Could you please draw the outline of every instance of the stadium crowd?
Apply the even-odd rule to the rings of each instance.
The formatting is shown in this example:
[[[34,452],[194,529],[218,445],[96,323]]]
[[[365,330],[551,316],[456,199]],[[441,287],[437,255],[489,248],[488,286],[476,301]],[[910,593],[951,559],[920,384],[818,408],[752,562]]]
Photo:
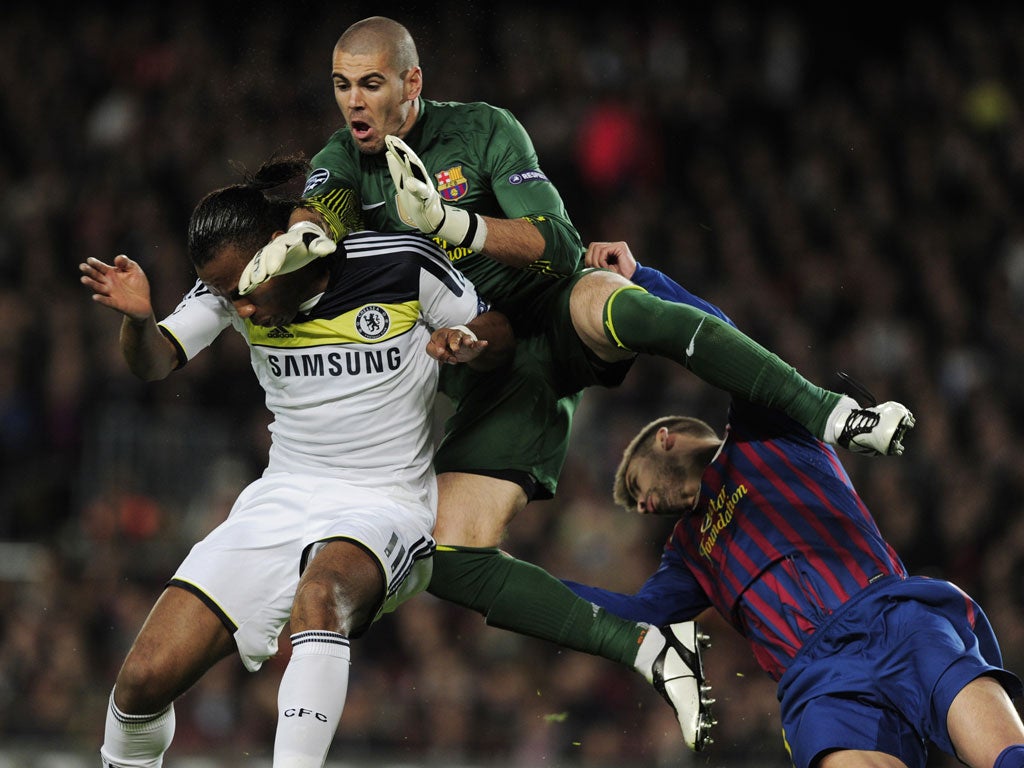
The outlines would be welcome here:
[[[1024,453],[1014,448],[1024,426],[1024,246],[1024,10],[939,3],[927,18],[891,14],[884,23],[744,2],[586,13],[537,5],[433,4],[383,9],[363,3],[337,11],[323,5],[189,2],[154,7],[131,3],[82,4],[53,19],[27,4],[6,9],[0,35],[0,486],[0,746],[41,745],[95,757],[115,669],[163,584],[193,542],[214,526],[265,459],[267,417],[241,341],[229,338],[164,383],[135,381],[117,352],[118,321],[78,284],[78,262],[126,252],[151,276],[158,312],[171,310],[192,281],[183,244],[188,214],[199,197],[278,151],[315,151],[341,122],[330,91],[329,56],[338,33],[355,19],[381,11],[407,24],[419,40],[427,98],[486,101],[511,108],[532,134],[545,172],[559,187],[584,241],[626,239],[640,258],[717,303],[747,332],[817,381],[837,389],[836,370],[849,371],[880,398],[906,402],[918,416],[904,458],[874,459],[844,454],[845,465],[884,531],[914,573],[941,574],[974,595],[990,614],[1009,669],[1024,674]],[[354,646],[353,681],[332,756],[392,755],[407,761],[527,766],[786,765],[773,686],[736,635],[713,616],[705,622],[714,642],[704,658],[717,701],[715,743],[697,757],[685,752],[671,711],[640,677],[616,665],[486,627],[480,617],[424,594],[383,620]],[[671,521],[653,521],[617,512],[610,499],[610,480],[622,449],[638,427],[659,415],[684,411],[724,424],[724,398],[672,364],[642,358],[619,390],[589,391],[577,416],[570,459],[556,499],[530,506],[512,525],[506,549],[561,576],[631,592],[656,563]],[[228,659],[178,704],[174,756],[192,753],[239,765],[270,753],[280,659],[253,676]]]

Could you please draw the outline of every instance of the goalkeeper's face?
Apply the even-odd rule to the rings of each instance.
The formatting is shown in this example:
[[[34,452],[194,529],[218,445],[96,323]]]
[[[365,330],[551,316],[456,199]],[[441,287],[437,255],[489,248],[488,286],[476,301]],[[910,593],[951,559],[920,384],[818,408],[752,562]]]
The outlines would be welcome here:
[[[303,303],[323,290],[328,276],[321,259],[295,271],[273,277],[260,284],[245,296],[240,296],[238,292],[239,277],[250,256],[249,250],[235,245],[226,245],[218,250],[213,258],[207,264],[196,268],[198,277],[214,295],[219,296],[231,302],[239,316],[259,326],[270,327],[284,326],[293,322]]]
[[[422,84],[422,72],[418,66],[403,72],[396,71],[384,53],[356,54],[336,49],[333,58],[332,77],[336,101],[358,149],[364,154],[378,154],[385,150],[384,137],[390,134],[405,136],[416,120],[417,104]]]

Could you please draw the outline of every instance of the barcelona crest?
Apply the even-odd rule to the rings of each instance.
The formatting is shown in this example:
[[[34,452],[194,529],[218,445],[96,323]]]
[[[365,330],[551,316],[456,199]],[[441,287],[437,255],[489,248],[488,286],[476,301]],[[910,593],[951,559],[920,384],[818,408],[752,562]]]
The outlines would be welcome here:
[[[455,201],[460,199],[466,194],[468,187],[468,183],[462,172],[462,166],[459,165],[435,174],[436,184],[438,192],[442,198],[448,201]]]

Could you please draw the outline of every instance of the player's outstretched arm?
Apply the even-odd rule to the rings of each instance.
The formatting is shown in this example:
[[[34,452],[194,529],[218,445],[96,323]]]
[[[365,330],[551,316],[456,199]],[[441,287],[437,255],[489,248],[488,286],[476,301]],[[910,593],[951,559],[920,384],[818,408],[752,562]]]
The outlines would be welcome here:
[[[396,191],[400,214],[403,220],[415,226],[425,234],[442,238],[451,247],[465,247],[505,264],[519,268],[525,268],[542,259],[547,251],[547,243],[537,226],[526,218],[496,218],[468,212],[456,206],[443,203],[432,180],[419,157],[399,137],[388,135],[386,139],[386,158]],[[569,248],[573,255],[571,264],[557,266],[570,271],[575,268],[575,249]]]
[[[122,254],[115,257],[111,265],[91,257],[79,265],[82,283],[93,292],[92,300],[123,314],[120,341],[122,353],[132,373],[141,379],[151,381],[165,378],[177,365],[177,353],[173,345],[159,330],[151,303],[151,294],[148,279],[140,265]]]
[[[414,224],[423,234],[441,236],[450,246],[470,248],[475,251],[482,250],[487,234],[487,228],[480,216],[443,203],[421,160],[398,136],[389,135],[385,137],[386,148],[386,160],[398,194],[397,199],[402,219]]]
[[[115,310],[136,321],[140,322],[153,314],[148,278],[140,266],[124,254],[115,257],[111,265],[91,257],[79,265],[82,284],[94,292],[92,298],[96,302]]]

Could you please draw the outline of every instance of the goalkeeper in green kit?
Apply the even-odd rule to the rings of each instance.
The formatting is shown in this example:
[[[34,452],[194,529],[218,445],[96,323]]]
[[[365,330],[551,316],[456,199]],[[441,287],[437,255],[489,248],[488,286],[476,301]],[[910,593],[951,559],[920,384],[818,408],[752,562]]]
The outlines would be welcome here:
[[[639,352],[670,358],[711,384],[752,402],[781,409],[823,440],[865,454],[901,453],[901,435],[914,424],[912,415],[898,402],[863,408],[851,398],[816,387],[785,362],[716,317],[686,305],[664,301],[610,270],[584,268],[584,248],[555,187],[544,175],[528,133],[509,111],[482,103],[437,102],[422,98],[423,75],[414,42],[405,26],[384,17],[369,17],[349,27],[336,43],[332,61],[333,92],[346,123],[313,159],[302,207],[293,213],[291,230],[257,253],[242,277],[241,293],[275,274],[296,269],[313,258],[307,244],[324,234],[338,241],[350,230],[419,231],[436,240],[494,308],[508,315],[519,340],[512,369],[485,374],[460,366],[444,366],[440,387],[455,405],[435,460],[440,488],[431,594],[483,613],[487,623],[630,665],[652,682],[675,709],[687,745],[700,750],[712,723],[700,661],[700,635],[692,622],[658,628],[619,619],[579,598],[552,575],[498,550],[508,523],[530,500],[552,498],[565,459],[573,413],[586,387],[619,385]]]

